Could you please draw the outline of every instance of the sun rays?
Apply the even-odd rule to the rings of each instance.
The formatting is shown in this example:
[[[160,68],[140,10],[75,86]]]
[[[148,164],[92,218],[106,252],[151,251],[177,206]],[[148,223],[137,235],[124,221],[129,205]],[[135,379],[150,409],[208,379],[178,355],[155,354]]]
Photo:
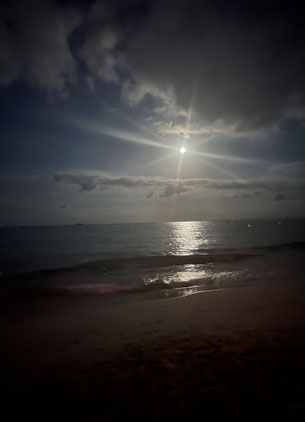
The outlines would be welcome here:
[[[222,160],[231,162],[249,164],[258,164],[258,161],[253,159],[243,157],[235,156],[224,155],[212,153],[196,151],[197,150],[188,150],[188,152],[195,155],[204,157],[205,159],[209,158],[218,160]]]
[[[111,127],[104,126],[92,121],[81,120],[75,124],[81,129],[93,133],[107,137],[107,136],[113,138],[123,141],[151,147],[171,150],[175,152],[176,148],[175,148],[163,142],[157,140],[149,137],[141,136],[141,135]]]
[[[183,183],[182,174],[184,158],[187,156],[187,165],[190,166],[193,158],[198,160],[206,166],[212,168],[220,173],[224,176],[234,180],[238,178],[234,173],[223,168],[223,166],[215,164],[218,161],[223,162],[252,165],[259,164],[257,160],[238,156],[225,155],[203,151],[198,149],[203,144],[211,140],[219,134],[213,133],[203,139],[199,142],[193,143],[193,147],[191,148],[192,143],[189,136],[185,135],[181,146],[177,145],[179,143],[178,138],[176,146],[174,146],[174,139],[158,135],[153,130],[138,122],[128,116],[122,115],[125,121],[129,122],[141,132],[147,135],[143,136],[137,133],[130,132],[89,121],[78,121],[77,125],[82,129],[102,136],[116,139],[120,141],[131,143],[163,150],[168,150],[169,152],[159,157],[147,162],[142,163],[139,167],[134,168],[133,174],[144,170],[156,168],[161,172],[162,168],[160,164],[164,163],[164,169],[170,170],[172,164],[168,167],[167,163],[171,162],[176,156],[177,164],[175,178],[177,188],[180,183]],[[192,95],[186,121],[186,135],[190,129],[193,110],[194,95]],[[174,206],[176,201],[173,197]]]

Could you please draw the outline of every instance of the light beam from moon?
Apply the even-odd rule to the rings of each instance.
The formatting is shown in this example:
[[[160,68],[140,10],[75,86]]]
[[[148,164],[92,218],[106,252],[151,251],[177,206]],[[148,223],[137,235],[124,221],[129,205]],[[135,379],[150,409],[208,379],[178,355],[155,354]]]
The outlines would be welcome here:
[[[215,159],[229,161],[242,163],[251,164],[257,164],[262,162],[260,161],[246,158],[242,157],[233,156],[216,154],[204,152],[205,153],[193,150],[189,150],[187,151],[195,155],[202,156],[202,157]]]
[[[122,131],[117,129],[96,124],[97,123],[82,120],[77,122],[77,126],[81,129],[94,133],[107,136],[131,143],[134,143],[146,146],[145,145],[157,148],[168,149],[174,151],[177,149],[172,146],[168,145],[149,138],[143,137],[130,132]]]

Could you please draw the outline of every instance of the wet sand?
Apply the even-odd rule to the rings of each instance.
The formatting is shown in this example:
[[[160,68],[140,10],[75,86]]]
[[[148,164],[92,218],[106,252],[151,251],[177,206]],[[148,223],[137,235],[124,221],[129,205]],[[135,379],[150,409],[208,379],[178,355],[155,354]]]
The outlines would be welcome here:
[[[0,355],[2,411],[7,413],[5,421],[15,420],[28,417],[32,420],[84,420],[88,421],[134,419],[156,420],[171,416],[196,417],[202,419],[206,416],[240,416],[247,417],[267,415],[274,416],[299,416],[305,414],[305,291],[303,283],[299,281],[272,281],[266,285],[226,289],[173,298],[155,298],[150,294],[62,297],[23,299],[0,299],[1,348]]]

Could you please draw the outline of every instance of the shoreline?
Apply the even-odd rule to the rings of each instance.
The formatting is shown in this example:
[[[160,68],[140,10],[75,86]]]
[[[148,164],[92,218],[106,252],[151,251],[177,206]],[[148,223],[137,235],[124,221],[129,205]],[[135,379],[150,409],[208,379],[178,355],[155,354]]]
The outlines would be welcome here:
[[[180,288],[187,289],[197,288],[202,291],[206,290],[240,286],[265,281],[269,282],[281,278],[302,278],[304,270],[303,258],[304,252],[304,244],[297,243],[294,250],[291,243],[288,249],[286,245],[274,249],[263,250],[253,249],[242,252],[232,251],[212,252],[202,255],[167,255],[99,260],[76,265],[1,276],[0,298],[7,296],[24,296],[30,299],[31,296],[61,296],[125,294],[132,295],[166,290],[171,291],[171,295],[178,293]]]
[[[56,298],[19,302],[15,303],[15,318],[0,321],[2,344],[6,346],[0,350],[0,360],[2,368],[5,403],[17,417],[28,414],[35,421],[43,416],[44,420],[67,419],[62,416],[70,413],[76,421],[81,414],[88,421],[100,420],[101,415],[110,420],[117,420],[126,415],[138,417],[148,408],[156,418],[164,413],[195,414],[195,410],[236,415],[245,413],[249,405],[275,413],[305,414],[305,387],[303,382],[305,370],[305,286],[299,281],[287,281],[247,287],[237,287],[166,299],[155,298],[149,295],[135,295],[134,300],[120,296],[114,298],[88,297]],[[46,419],[46,411],[52,407],[50,419]],[[283,398],[274,407],[279,395]],[[11,301],[8,306],[14,312]],[[3,297],[0,302],[3,310]]]

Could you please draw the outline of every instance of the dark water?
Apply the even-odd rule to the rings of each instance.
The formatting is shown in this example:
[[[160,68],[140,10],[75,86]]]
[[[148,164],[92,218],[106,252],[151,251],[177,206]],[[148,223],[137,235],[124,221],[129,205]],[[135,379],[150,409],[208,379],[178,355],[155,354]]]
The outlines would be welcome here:
[[[93,291],[101,293],[149,288],[160,288],[175,289],[198,286],[202,288],[220,288],[244,283],[250,280],[261,280],[279,277],[303,276],[305,233],[305,220],[232,220],[226,221],[183,222],[159,224],[129,224],[7,228],[0,228],[0,255],[1,287],[2,293],[10,289],[24,289],[43,288],[66,291]]]

